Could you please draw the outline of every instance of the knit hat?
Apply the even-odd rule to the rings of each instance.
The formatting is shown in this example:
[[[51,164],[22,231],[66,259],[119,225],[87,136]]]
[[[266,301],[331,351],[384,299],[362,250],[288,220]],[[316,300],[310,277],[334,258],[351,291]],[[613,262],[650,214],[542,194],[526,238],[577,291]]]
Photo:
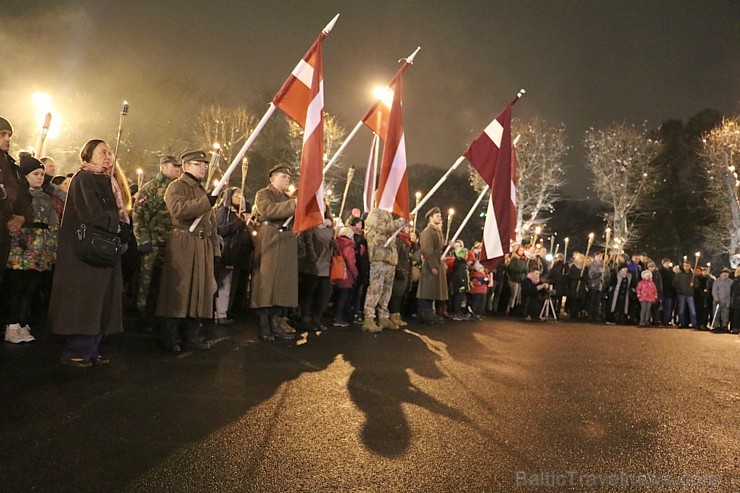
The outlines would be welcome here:
[[[10,131],[12,135],[13,131],[13,130],[12,126],[8,120],[2,117],[0,117],[0,131]]]
[[[652,272],[649,270],[644,270],[641,272],[641,276],[643,280],[651,279],[652,277]]]
[[[22,157],[20,164],[20,171],[22,176],[26,176],[31,172],[37,169],[44,169],[43,164],[37,159],[29,155]]]

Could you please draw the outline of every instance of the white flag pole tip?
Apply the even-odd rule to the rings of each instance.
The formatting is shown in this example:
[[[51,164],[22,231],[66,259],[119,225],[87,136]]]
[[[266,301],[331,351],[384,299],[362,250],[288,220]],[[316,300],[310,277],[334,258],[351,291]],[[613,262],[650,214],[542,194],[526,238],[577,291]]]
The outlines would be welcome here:
[[[409,57],[405,58],[401,58],[398,62],[405,61],[410,64],[413,64],[414,59],[417,53],[420,51],[421,47],[419,46]]]
[[[332,30],[340,15],[339,12],[326,26],[323,30],[322,32],[325,34],[329,34]]]

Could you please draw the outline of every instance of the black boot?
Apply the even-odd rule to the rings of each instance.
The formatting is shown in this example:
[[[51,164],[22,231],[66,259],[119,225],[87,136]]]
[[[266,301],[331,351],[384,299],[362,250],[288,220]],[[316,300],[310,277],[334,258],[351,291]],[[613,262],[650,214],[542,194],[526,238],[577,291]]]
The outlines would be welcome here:
[[[186,319],[185,322],[186,326],[183,330],[183,348],[191,350],[206,350],[211,349],[211,345],[206,342],[201,342],[200,335],[200,320],[196,319]]]
[[[273,336],[285,340],[290,340],[294,339],[294,334],[288,333],[281,327],[278,314],[268,316],[268,321],[270,330]]]
[[[258,318],[259,338],[264,341],[274,341],[275,337],[272,333],[268,321],[268,314],[258,313]]]
[[[177,353],[181,352],[181,347],[179,344],[180,325],[181,319],[173,318],[163,318],[160,329],[160,338],[163,348],[168,352]]]

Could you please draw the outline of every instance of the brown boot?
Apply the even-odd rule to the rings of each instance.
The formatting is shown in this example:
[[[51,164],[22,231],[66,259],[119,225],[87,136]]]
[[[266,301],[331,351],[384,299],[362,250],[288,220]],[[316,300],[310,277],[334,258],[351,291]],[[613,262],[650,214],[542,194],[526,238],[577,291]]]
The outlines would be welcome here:
[[[390,319],[386,318],[380,318],[378,324],[381,329],[398,330],[400,329],[400,327],[392,322]]]
[[[378,326],[375,322],[373,317],[365,316],[362,327],[362,330],[367,332],[374,333],[382,332],[382,328]]]
[[[401,314],[399,313],[393,313],[390,315],[390,319],[392,323],[400,327],[404,327],[408,325],[403,319],[402,321]]]

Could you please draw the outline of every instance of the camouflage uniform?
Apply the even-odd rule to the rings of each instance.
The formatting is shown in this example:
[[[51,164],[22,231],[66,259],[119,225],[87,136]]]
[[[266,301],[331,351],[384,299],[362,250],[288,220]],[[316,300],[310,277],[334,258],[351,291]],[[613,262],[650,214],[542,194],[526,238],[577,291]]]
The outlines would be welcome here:
[[[386,248],[385,243],[396,230],[404,226],[407,221],[403,218],[393,219],[391,213],[381,209],[372,209],[365,222],[365,233],[368,245],[370,264],[370,280],[365,298],[364,313],[366,318],[373,318],[377,311],[378,319],[388,319],[390,314],[388,308],[388,304],[391,296],[396,266],[398,262],[398,255],[395,240]]]
[[[172,180],[168,178],[159,172],[156,178],[142,186],[133,211],[134,234],[139,247],[149,244],[153,248],[150,253],[141,255],[141,260],[139,276],[139,288],[137,298],[137,308],[142,316],[147,320],[151,320],[154,315],[158,298],[159,284],[166,250],[166,246],[172,227],[171,218],[164,201],[165,191]]]

